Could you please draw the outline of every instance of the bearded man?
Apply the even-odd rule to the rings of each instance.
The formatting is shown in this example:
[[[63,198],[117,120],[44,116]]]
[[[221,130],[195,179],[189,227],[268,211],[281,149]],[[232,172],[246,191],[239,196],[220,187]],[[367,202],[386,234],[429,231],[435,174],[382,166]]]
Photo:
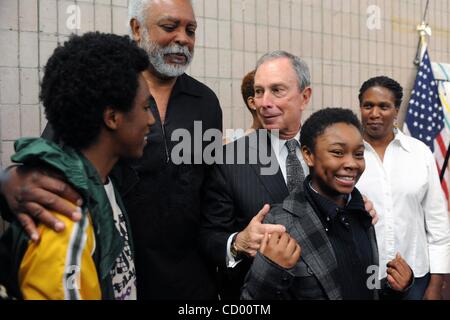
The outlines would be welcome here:
[[[130,0],[129,5],[129,21],[132,38],[149,54],[150,68],[143,74],[152,96],[150,103],[156,122],[152,127],[141,159],[133,163],[122,163],[115,167],[115,175],[120,183],[117,187],[122,195],[131,223],[131,232],[134,237],[137,278],[138,299],[161,299],[180,300],[217,299],[217,294],[214,279],[214,268],[210,268],[200,254],[198,240],[201,206],[201,189],[208,166],[204,164],[183,163],[175,166],[171,153],[177,142],[171,141],[172,133],[177,129],[185,129],[194,137],[194,121],[201,121],[203,132],[209,129],[222,130],[222,112],[217,97],[211,89],[184,73],[193,57],[197,24],[191,2],[187,0]],[[11,210],[18,218],[31,238],[36,241],[39,237],[32,217],[58,231],[65,226],[51,214],[51,210],[63,213],[75,220],[81,218],[62,198],[69,199],[76,204],[77,196],[69,186],[60,181],[44,176],[38,172],[19,174],[16,169],[10,169],[10,179],[3,183],[2,189]],[[51,129],[45,129],[44,136],[52,138]],[[192,147],[189,156],[194,157],[194,141],[192,137]]]

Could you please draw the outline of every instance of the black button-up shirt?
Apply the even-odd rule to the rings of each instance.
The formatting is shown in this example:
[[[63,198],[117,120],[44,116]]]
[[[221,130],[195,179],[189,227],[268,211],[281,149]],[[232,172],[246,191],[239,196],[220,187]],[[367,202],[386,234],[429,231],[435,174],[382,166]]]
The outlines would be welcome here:
[[[185,74],[178,78],[170,96],[164,122],[162,124],[154,99],[151,103],[156,122],[151,129],[143,157],[132,165],[139,179],[133,178],[133,174],[124,174],[121,189],[129,216],[136,249],[136,265],[138,289],[138,298],[151,299],[214,299],[216,295],[213,275],[214,269],[206,264],[198,249],[198,237],[200,218],[201,190],[208,165],[202,162],[201,154],[208,142],[202,142],[203,133],[209,129],[222,129],[222,115],[218,99],[212,90]],[[172,151],[179,141],[172,141],[172,135],[178,128],[189,134],[190,141],[185,141],[191,147],[179,153],[192,159],[196,151],[200,157],[200,164],[174,164]],[[194,121],[198,121],[196,129]]]
[[[366,281],[371,274],[367,272],[367,267],[376,264],[373,260],[371,244],[367,231],[371,226],[371,217],[365,210],[363,199],[359,192],[355,189],[349,197],[346,207],[340,207],[332,201],[313,190],[310,184],[310,176],[305,181],[305,188],[308,199],[322,223],[334,251],[338,266],[338,271],[336,275],[341,291],[343,299],[349,300],[369,300],[373,299],[373,293],[368,287]]]

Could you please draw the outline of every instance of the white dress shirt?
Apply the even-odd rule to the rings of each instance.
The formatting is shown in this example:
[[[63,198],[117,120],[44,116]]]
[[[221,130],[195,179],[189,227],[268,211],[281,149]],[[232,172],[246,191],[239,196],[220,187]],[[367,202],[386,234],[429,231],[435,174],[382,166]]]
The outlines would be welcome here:
[[[369,143],[365,142],[365,154],[366,168],[356,187],[373,202],[379,217],[379,221],[375,226],[380,259],[379,263],[380,267],[379,274],[380,279],[386,277],[386,265],[399,252],[413,270],[415,277],[421,277],[428,273],[450,273],[450,227],[449,218],[434,157],[430,150],[425,144],[418,140],[398,132],[393,140],[386,149],[383,162]]]
[[[286,184],[286,161],[288,154],[287,146],[285,147],[286,140],[279,139],[278,135],[271,134],[270,138],[272,149],[275,154],[283,176],[285,182]],[[230,251],[232,239],[237,232],[229,236],[227,243],[227,257],[226,261],[229,268],[235,267],[241,260],[235,260]],[[297,155],[301,163],[302,167],[304,171],[305,177],[309,174],[309,169],[304,160],[300,150],[300,142],[297,148]],[[300,132],[293,138],[299,141],[300,136]],[[256,215],[257,211],[253,214]]]

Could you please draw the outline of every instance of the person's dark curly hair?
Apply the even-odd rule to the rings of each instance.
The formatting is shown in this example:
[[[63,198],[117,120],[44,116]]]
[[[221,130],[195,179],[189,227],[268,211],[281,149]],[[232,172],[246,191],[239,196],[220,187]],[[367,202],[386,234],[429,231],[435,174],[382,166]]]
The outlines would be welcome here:
[[[374,77],[369,79],[363,83],[360,89],[358,98],[361,106],[362,104],[362,99],[365,92],[369,89],[373,87],[382,87],[387,89],[391,91],[394,96],[395,100],[395,106],[398,110],[402,102],[403,94],[403,89],[399,83],[393,79],[385,76]]]
[[[76,149],[82,149],[88,147],[98,138],[103,122],[103,112],[108,106],[124,112],[131,110],[138,86],[138,75],[149,67],[149,61],[146,52],[138,47],[128,36],[121,36],[96,32],[91,32],[80,36],[74,35],[62,46],[57,47],[47,63],[44,76],[42,81],[40,97],[44,106],[46,116],[54,131],[56,137],[59,141]]]
[[[362,133],[362,127],[360,122],[356,115],[352,111],[348,109],[334,108],[326,108],[318,111],[312,114],[305,122],[302,126],[301,130],[300,141],[301,147],[306,146],[312,153],[315,148],[315,142],[316,138],[324,133],[327,128],[337,123],[343,123],[347,124],[352,125],[356,128]]]
[[[247,99],[250,97],[254,97],[255,94],[254,89],[254,82],[255,70],[254,70],[245,75],[245,76],[242,81],[241,88],[241,93],[244,101],[249,111],[253,114],[255,113],[255,110],[251,109],[248,103]]]

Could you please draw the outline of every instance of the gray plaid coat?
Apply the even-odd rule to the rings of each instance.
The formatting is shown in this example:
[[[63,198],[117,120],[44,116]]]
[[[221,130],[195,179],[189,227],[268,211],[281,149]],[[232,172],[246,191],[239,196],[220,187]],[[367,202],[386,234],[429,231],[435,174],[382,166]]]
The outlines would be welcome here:
[[[294,190],[284,201],[281,205],[277,205],[273,207],[266,218],[265,223],[285,225],[287,231],[302,247],[301,257],[295,266],[291,269],[287,270],[275,264],[258,252],[247,276],[242,291],[241,298],[262,300],[271,299],[294,299],[299,300],[310,299],[321,300],[319,299],[342,300],[342,296],[335,277],[337,270],[337,261],[331,244],[318,217],[307,200],[302,185]],[[373,225],[368,230],[372,249],[373,261],[378,262],[378,252]],[[378,292],[374,289],[374,299],[378,299]]]

